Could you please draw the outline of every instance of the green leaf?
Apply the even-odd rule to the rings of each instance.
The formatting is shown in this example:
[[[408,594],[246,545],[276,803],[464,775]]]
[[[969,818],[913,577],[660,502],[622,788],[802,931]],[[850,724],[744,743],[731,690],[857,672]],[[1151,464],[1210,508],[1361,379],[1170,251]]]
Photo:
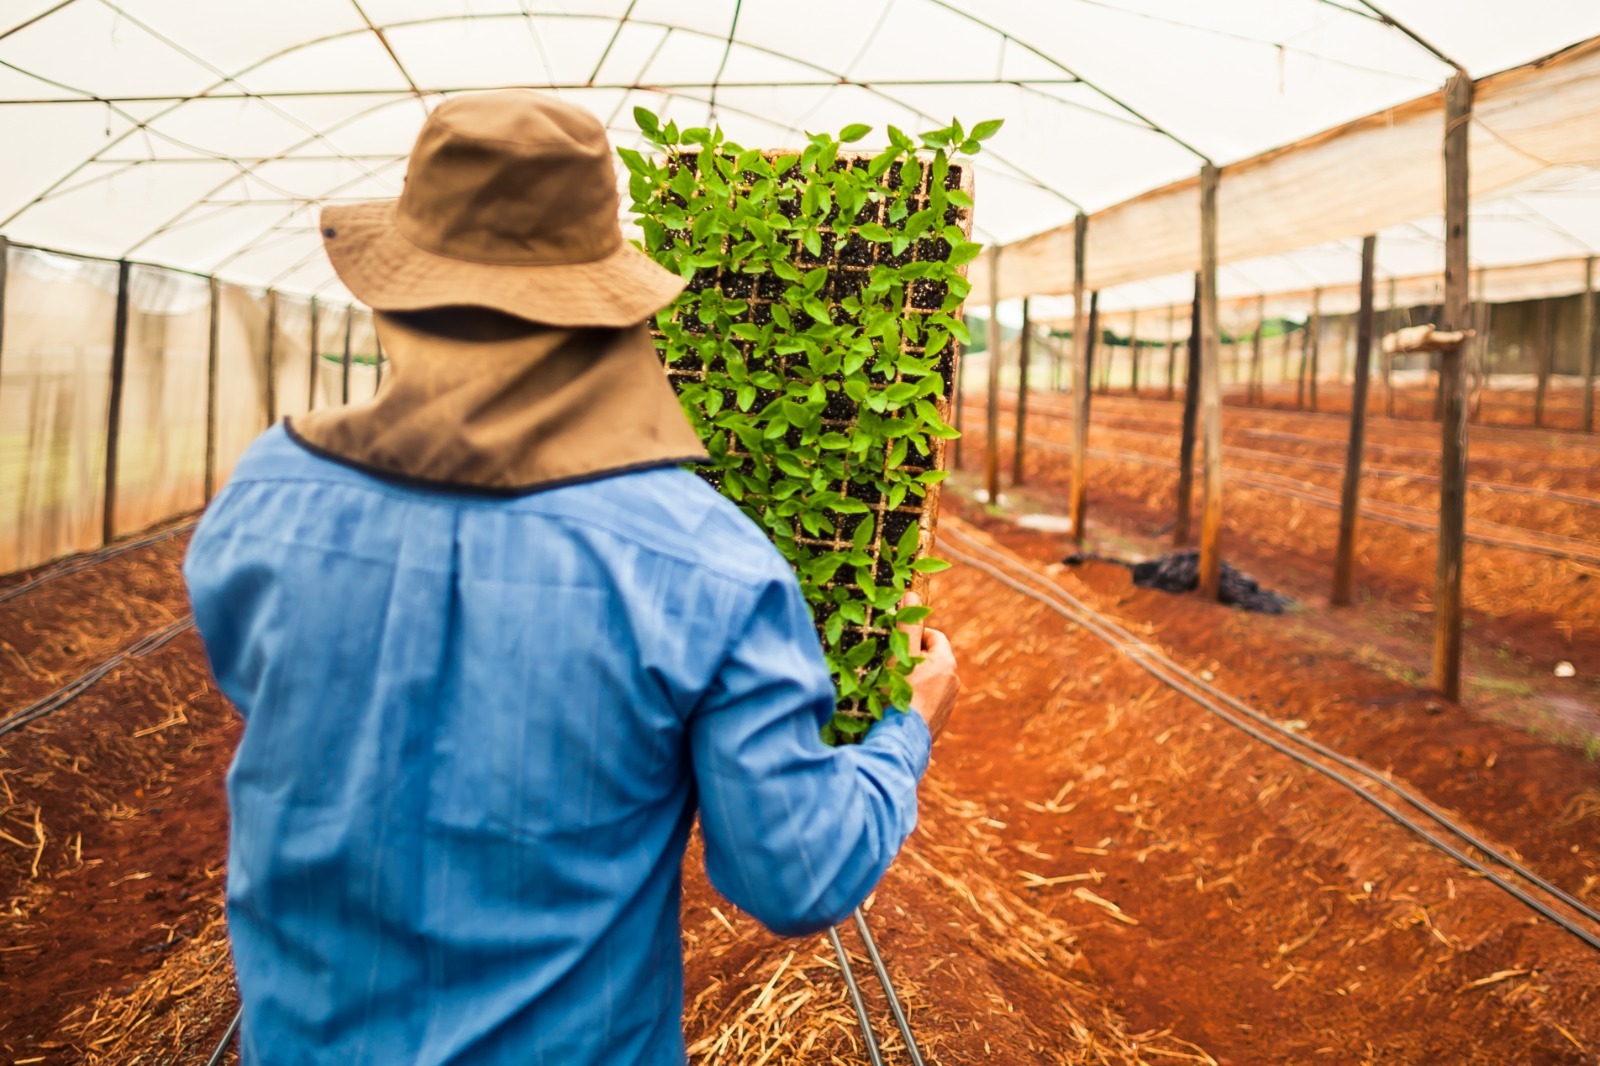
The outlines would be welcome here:
[[[862,123],[847,126],[839,133],[838,140],[842,143],[852,143],[865,137],[872,129],[871,125]]]
[[[913,563],[911,568],[916,572],[924,574],[935,574],[950,569],[952,564],[948,561],[932,557],[925,557]]]
[[[633,110],[634,120],[639,129],[648,135],[655,135],[659,130],[659,119],[654,113],[642,106],[636,106]]]
[[[1000,130],[1004,124],[1005,119],[992,119],[979,122],[972,130],[969,136],[971,141],[982,141],[990,138]]]

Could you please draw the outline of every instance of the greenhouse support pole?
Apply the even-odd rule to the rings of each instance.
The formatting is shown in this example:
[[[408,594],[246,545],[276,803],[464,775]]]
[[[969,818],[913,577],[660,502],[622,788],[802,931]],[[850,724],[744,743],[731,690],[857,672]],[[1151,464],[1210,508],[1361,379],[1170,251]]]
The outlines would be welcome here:
[[[205,447],[204,486],[204,499],[207,504],[214,498],[216,486],[218,379],[220,348],[220,320],[221,284],[214,275],[209,280],[208,338],[207,365],[207,413]]]
[[[315,410],[320,361],[319,351],[320,343],[320,305],[317,296],[312,296],[310,303],[310,363],[308,377],[307,411]]]
[[[1550,377],[1553,369],[1555,339],[1554,316],[1554,302],[1548,298],[1541,302],[1539,310],[1537,379],[1535,392],[1534,415],[1534,427],[1543,428],[1545,423],[1545,411]]]
[[[1012,478],[1014,486],[1023,484],[1024,478],[1026,410],[1029,387],[1028,375],[1030,366],[1031,342],[1030,300],[1025,297],[1022,303],[1022,329],[1019,339],[1019,378],[1016,404]]]
[[[1395,354],[1383,353],[1382,358],[1383,365],[1382,369],[1385,399],[1385,417],[1392,420],[1394,416],[1394,399],[1392,381],[1392,373]],[[1398,327],[1397,312],[1397,280],[1391,277],[1388,287],[1388,297],[1384,328],[1386,333],[1394,333]]]
[[[1139,365],[1138,312],[1135,308],[1131,313],[1131,318],[1129,332],[1129,345],[1131,364],[1131,392],[1134,397],[1139,397]]]
[[[1374,330],[1375,234],[1363,238],[1359,307],[1348,446],[1341,503],[1334,581],[1331,603],[1336,606],[1351,604],[1353,595],[1355,541],[1359,504],[1371,352]]]
[[[1167,346],[1167,368],[1165,388],[1165,399],[1169,401],[1173,399],[1175,392],[1176,342],[1174,338],[1175,330],[1175,306],[1169,306],[1168,313]]]
[[[1191,508],[1193,477],[1193,462],[1200,376],[1199,362],[1200,312],[1199,275],[1195,274],[1195,293],[1191,306],[1191,329],[1188,344],[1184,399],[1181,427],[1179,469],[1173,538],[1175,547],[1184,547],[1190,542]]]
[[[1085,275],[1088,217],[1080,212],[1074,220],[1074,292],[1073,371],[1072,475],[1069,508],[1070,521],[1076,545],[1083,547],[1085,540],[1086,498],[1086,464],[1090,410],[1090,377]]]
[[[1001,380],[1002,344],[1002,332],[998,311],[1001,248],[997,246],[992,251],[990,259],[989,295],[987,333],[988,376],[986,402],[985,482],[989,505],[998,505],[1000,496],[999,423],[999,396]]]
[[[1583,390],[1582,401],[1582,429],[1587,432],[1594,432],[1594,384],[1597,356],[1596,349],[1597,339],[1595,296],[1595,256],[1589,256],[1585,262],[1585,282],[1581,329]]]
[[[1252,341],[1250,379],[1247,389],[1247,403],[1258,404],[1262,401],[1263,386],[1262,369],[1264,317],[1265,300],[1264,295],[1258,295],[1257,306],[1257,323]]]
[[[129,296],[131,265],[126,259],[118,261],[118,287],[115,309],[110,388],[108,407],[102,530],[102,543],[109,544],[114,540],[121,414],[129,325]]]
[[[1102,330],[1100,324],[1099,299],[1099,290],[1095,290],[1090,293],[1088,319],[1088,328],[1086,341],[1088,363],[1092,373],[1096,371],[1097,365],[1102,372],[1109,364],[1111,356],[1108,346],[1103,344]],[[1102,357],[1101,351],[1103,347],[1108,349]]]
[[[4,321],[6,302],[6,290],[8,282],[9,240],[0,234],[0,367],[3,367],[4,331]]]
[[[1313,301],[1307,341],[1309,348],[1308,393],[1310,410],[1314,412],[1318,410],[1318,383],[1320,368],[1322,322],[1320,309],[1322,290],[1316,287],[1313,291]]]
[[[353,305],[346,305],[345,326],[343,342],[341,403],[348,405],[350,397],[350,382],[352,359],[352,334],[354,311]]]
[[[1202,514],[1199,571],[1199,586],[1202,596],[1212,600],[1220,597],[1222,532],[1223,528],[1223,465],[1221,428],[1220,333],[1217,286],[1217,204],[1220,169],[1208,162],[1201,170],[1201,267],[1199,293],[1201,330],[1201,429],[1203,441]]]
[[[1465,527],[1468,447],[1463,347],[1441,353],[1441,414],[1440,529],[1437,551],[1433,685],[1445,698],[1458,702],[1461,696],[1462,574]],[[1474,86],[1469,76],[1460,72],[1447,83],[1444,154],[1445,174],[1445,299],[1442,330],[1453,331],[1467,326],[1470,312],[1468,223],[1469,219],[1469,126],[1472,114]]]
[[[267,293],[267,327],[265,357],[265,402],[268,428],[277,423],[278,417],[278,403],[276,383],[276,362],[279,321],[279,297],[276,289],[269,289]]]

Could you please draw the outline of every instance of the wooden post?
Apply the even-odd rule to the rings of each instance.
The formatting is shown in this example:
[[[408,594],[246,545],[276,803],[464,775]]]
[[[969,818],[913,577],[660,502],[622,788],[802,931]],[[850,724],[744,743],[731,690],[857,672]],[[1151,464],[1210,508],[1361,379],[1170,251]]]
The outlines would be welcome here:
[[[1000,281],[1000,248],[995,246],[990,255],[990,280],[987,332],[988,375],[986,405],[985,481],[989,505],[997,505],[1000,497],[999,421],[999,396],[1001,380],[1002,344],[1002,330],[998,315],[998,296]]]
[[[1102,384],[1101,393],[1105,394],[1109,379],[1108,369],[1112,354],[1109,349],[1110,345],[1102,345],[1103,340],[1098,303],[1099,290],[1091,292],[1089,303],[1088,358],[1091,371],[1099,370]],[[1107,348],[1103,355],[1099,352],[1102,347]]]
[[[1320,306],[1321,288],[1313,289],[1313,303],[1310,323],[1308,327],[1309,361],[1308,383],[1310,411],[1318,411],[1318,381],[1320,370],[1321,326],[1322,328]]]
[[[1394,400],[1392,382],[1392,374],[1394,355],[1385,353],[1382,357],[1382,366],[1385,400],[1385,415],[1389,420],[1394,418]],[[1399,328],[1397,316],[1397,280],[1391,277],[1388,287],[1388,297],[1384,328],[1385,333],[1392,333]]]
[[[1262,364],[1265,297],[1258,294],[1257,307],[1257,323],[1252,343],[1250,381],[1247,390],[1247,402],[1258,404],[1263,400],[1263,373]]]
[[[276,361],[276,353],[279,322],[279,296],[276,290],[269,289],[267,295],[268,310],[267,315],[267,334],[265,354],[265,388],[266,420],[269,427],[277,422]]]
[[[1554,315],[1555,305],[1552,299],[1544,299],[1539,309],[1537,377],[1534,410],[1534,426],[1541,428],[1545,425],[1545,408],[1550,376],[1553,368],[1555,340]]]
[[[9,256],[9,241],[4,235],[0,235],[0,369],[3,369],[4,331],[5,323],[6,289],[8,282]]]
[[[126,259],[118,262],[118,286],[115,309],[110,388],[107,417],[102,526],[102,543],[109,544],[114,540],[116,530],[115,515],[116,509],[121,412],[130,316],[129,299],[131,265]]]
[[[1217,287],[1217,201],[1220,170],[1209,162],[1201,170],[1201,267],[1199,293],[1201,332],[1201,429],[1203,436],[1203,482],[1199,580],[1200,593],[1211,600],[1220,597],[1223,506],[1223,479],[1221,427],[1220,338]]]
[[[1370,361],[1374,330],[1374,304],[1375,236],[1369,235],[1363,239],[1360,291],[1360,307],[1357,320],[1357,335],[1348,445],[1341,503],[1332,605],[1349,605],[1352,601],[1356,526],[1359,506]]]
[[[1135,308],[1131,313],[1129,336],[1129,344],[1131,363],[1131,383],[1130,387],[1132,395],[1136,397],[1139,395],[1139,346],[1137,329],[1138,323],[1138,312]]]
[[[315,409],[320,365],[320,305],[317,296],[312,296],[310,304],[310,364],[308,378],[307,412]]]
[[[966,359],[957,356],[955,363],[954,399],[953,398],[954,415],[953,428],[958,432],[952,443],[951,467],[957,470],[961,469],[963,452],[963,409],[965,404],[964,389],[964,378]]]
[[[209,504],[215,494],[217,435],[218,377],[220,357],[220,327],[221,283],[214,276],[209,281],[209,306],[207,372],[207,416],[205,442],[204,501]]]
[[[1191,508],[1193,477],[1193,462],[1200,379],[1200,309],[1199,274],[1195,275],[1195,293],[1191,305],[1191,329],[1189,338],[1180,442],[1180,452],[1176,507],[1173,536],[1175,546],[1184,547],[1190,542]]]
[[[1072,478],[1069,511],[1074,539],[1080,548],[1085,542],[1086,500],[1086,464],[1090,410],[1089,330],[1086,303],[1085,267],[1088,217],[1081,213],[1076,216],[1074,224],[1074,315],[1073,338],[1074,365],[1073,370]]]
[[[1175,388],[1176,355],[1175,326],[1175,306],[1170,306],[1168,313],[1167,350],[1167,370],[1165,388],[1165,398],[1170,401],[1174,398]]]
[[[1301,337],[1300,354],[1297,377],[1296,409],[1305,409],[1307,374],[1309,367],[1312,325],[1313,317],[1308,313]]]
[[[1585,262],[1585,284],[1581,326],[1583,392],[1581,417],[1583,430],[1590,433],[1594,431],[1594,382],[1597,358],[1596,347],[1597,339],[1595,299],[1595,256],[1588,256]]]
[[[354,311],[353,305],[346,305],[345,326],[343,342],[342,404],[348,404],[350,399],[350,382],[352,359],[352,335]]]
[[[1023,485],[1026,447],[1026,409],[1029,386],[1028,375],[1030,366],[1031,340],[1030,301],[1025,297],[1022,303],[1022,329],[1019,339],[1019,379],[1015,415],[1012,481],[1016,485]]]
[[[1441,362],[1441,411],[1440,530],[1437,549],[1433,686],[1448,699],[1459,702],[1461,692],[1462,575],[1465,528],[1468,449],[1463,354],[1459,347],[1443,354]],[[1445,302],[1441,328],[1449,332],[1467,325],[1470,306],[1468,238],[1469,204],[1468,130],[1473,108],[1474,84],[1463,72],[1447,82],[1444,155],[1446,252],[1445,259]]]

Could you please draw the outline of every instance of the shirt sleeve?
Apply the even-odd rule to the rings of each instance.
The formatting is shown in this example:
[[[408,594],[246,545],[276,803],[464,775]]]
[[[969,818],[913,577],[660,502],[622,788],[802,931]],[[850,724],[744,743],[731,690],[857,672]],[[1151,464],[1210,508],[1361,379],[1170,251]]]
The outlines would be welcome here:
[[[707,871],[714,886],[730,900],[779,935],[798,937],[841,922],[871,892],[916,824],[916,787],[927,766],[932,738],[920,713],[890,710],[859,745],[830,748],[820,741],[820,729],[834,711],[834,691],[809,612],[796,582],[773,579],[759,591],[748,620],[734,638],[711,687],[690,721],[690,743],[700,802]]]

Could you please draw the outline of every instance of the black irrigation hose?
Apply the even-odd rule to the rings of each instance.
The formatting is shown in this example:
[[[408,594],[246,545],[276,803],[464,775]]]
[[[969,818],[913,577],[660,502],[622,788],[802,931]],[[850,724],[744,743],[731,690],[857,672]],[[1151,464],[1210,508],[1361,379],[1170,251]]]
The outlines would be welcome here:
[[[76,556],[44,571],[30,579],[0,591],[0,603],[6,602],[54,579],[84,570],[121,555],[165,540],[194,528],[199,519],[191,519],[180,524],[150,535],[132,540],[121,542],[98,551]]]
[[[1186,671],[1160,652],[1047,579],[963,533],[947,528],[939,536],[948,542],[942,553],[1041,603],[1079,625],[1128,656],[1145,671],[1232,726],[1347,789],[1428,844],[1462,864],[1591,947],[1600,950],[1600,936],[1580,926],[1523,889],[1500,876],[1482,862],[1435,835],[1393,805],[1376,796],[1348,776],[1320,764],[1269,732],[1336,762],[1397,795],[1438,824],[1519,877],[1555,897],[1593,921],[1600,922],[1599,913],[1453,823],[1430,802],[1357,761],[1298,734]],[[976,558],[948,547],[949,539],[958,539],[972,549],[999,561],[1049,591],[1048,597]],[[1249,721],[1243,721],[1209,696],[1216,696]]]
[[[229,1047],[238,1031],[242,1020],[242,1006],[237,1008],[222,1037],[207,1060],[206,1066],[219,1066],[223,1060]]]
[[[828,935],[840,964],[842,974],[853,1006],[857,1014],[866,1050],[872,1066],[884,1066],[882,1055],[871,1024],[866,1006],[851,963],[835,928],[829,927]]]
[[[5,718],[0,718],[0,736],[6,735],[67,705],[129,659],[142,657],[164,646],[172,640],[194,627],[194,617],[188,616],[142,638],[39,701]]]

